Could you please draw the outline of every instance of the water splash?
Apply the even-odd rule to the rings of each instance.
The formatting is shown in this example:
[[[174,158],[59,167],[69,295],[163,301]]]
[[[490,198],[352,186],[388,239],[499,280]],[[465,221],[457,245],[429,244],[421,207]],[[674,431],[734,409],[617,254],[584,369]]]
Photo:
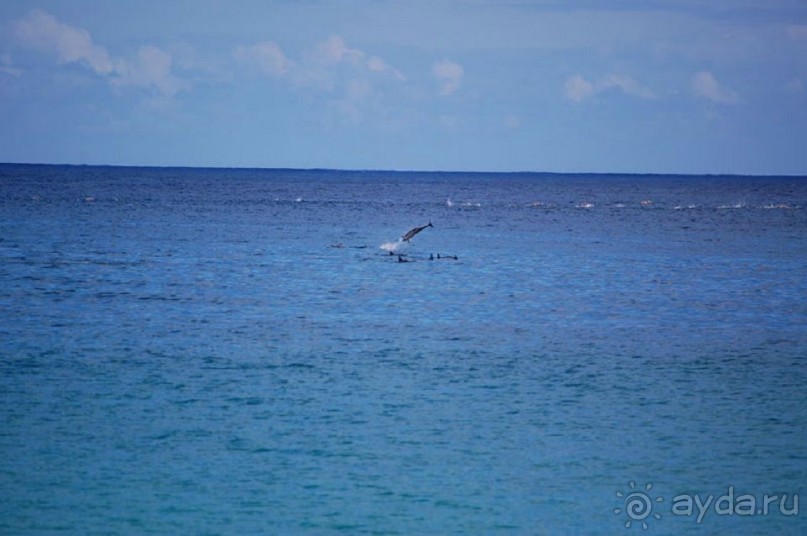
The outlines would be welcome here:
[[[400,250],[404,248],[405,244],[402,240],[395,241],[391,241],[385,242],[378,247],[385,251],[392,253],[396,253]]]

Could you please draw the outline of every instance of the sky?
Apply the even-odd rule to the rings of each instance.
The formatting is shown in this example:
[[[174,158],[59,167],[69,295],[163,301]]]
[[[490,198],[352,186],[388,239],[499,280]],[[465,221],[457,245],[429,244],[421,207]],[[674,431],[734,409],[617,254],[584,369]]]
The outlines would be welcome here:
[[[464,0],[393,1],[389,0],[130,0],[4,0],[0,4],[0,162],[183,166],[485,171],[807,175],[807,3],[803,0]]]

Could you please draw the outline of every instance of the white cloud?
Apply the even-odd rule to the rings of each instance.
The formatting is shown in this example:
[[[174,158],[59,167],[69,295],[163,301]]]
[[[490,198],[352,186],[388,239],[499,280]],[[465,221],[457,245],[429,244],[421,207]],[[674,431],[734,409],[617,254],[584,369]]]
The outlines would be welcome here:
[[[581,75],[575,75],[568,78],[567,79],[564,86],[564,94],[567,99],[577,102],[581,102],[594,95],[595,91],[593,84],[584,79]]]
[[[154,46],[140,47],[135,61],[121,61],[117,63],[112,83],[118,86],[131,86],[148,88],[153,86],[164,96],[171,97],[181,90],[186,88],[186,84],[171,73],[172,59],[170,54]]]
[[[620,75],[610,74],[603,79],[600,83],[602,90],[613,88],[617,88],[629,95],[646,99],[656,99],[657,95],[652,91],[638,84],[635,80],[630,77]]]
[[[735,104],[740,101],[737,93],[728,88],[722,86],[711,72],[707,71],[701,71],[693,75],[691,82],[692,91],[698,97],[706,99],[719,104]]]
[[[369,78],[382,76],[404,82],[407,78],[398,70],[390,66],[378,56],[368,54],[362,50],[349,47],[341,36],[331,35],[325,40],[316,44],[303,54],[298,62],[288,58],[277,43],[273,41],[265,41],[237,47],[233,53],[233,57],[242,64],[255,66],[264,74],[269,76],[288,79],[294,86],[329,92],[337,91],[339,84],[344,85],[356,77]]]
[[[55,54],[61,63],[82,62],[88,64],[97,74],[110,74],[113,70],[113,62],[105,48],[93,44],[90,34],[85,30],[61,23],[48,13],[38,9],[31,12],[16,24],[15,34],[19,42],[28,47],[42,51]]]
[[[11,58],[10,54],[6,53],[0,55],[0,73],[8,75],[15,77],[20,77],[23,71],[19,68],[15,67]]]
[[[339,35],[332,35],[323,41],[316,43],[301,55],[298,61],[288,58],[276,42],[266,41],[236,48],[233,55],[241,64],[256,66],[265,75],[282,79],[293,88],[327,95],[327,105],[351,123],[360,123],[369,112],[382,116],[385,111],[383,100],[385,91],[390,89],[397,83],[407,80],[400,71],[389,65],[379,56],[371,55],[358,48],[351,48]]]
[[[437,80],[441,95],[446,96],[450,95],[457,91],[461,85],[464,74],[464,70],[462,66],[457,63],[445,59],[433,64],[432,73]]]
[[[406,81],[406,77],[398,70],[389,66],[380,58],[376,56],[371,56],[367,61],[367,66],[371,71],[379,73],[386,73],[391,75],[400,81]]]
[[[16,24],[15,35],[18,42],[26,47],[55,55],[60,63],[78,63],[86,65],[97,74],[106,77],[114,86],[132,86],[156,89],[162,96],[172,97],[179,91],[187,88],[187,84],[172,74],[172,59],[171,55],[155,46],[142,46],[133,60],[122,58],[113,58],[104,47],[94,44],[90,35],[86,30],[59,22],[55,17],[41,10],[34,10]]]
[[[370,70],[376,72],[382,72],[388,68],[382,59],[376,56],[373,56],[367,60],[367,65]]]
[[[0,73],[15,77],[15,78],[19,78],[22,74],[22,70],[18,68],[7,66],[0,66]]]
[[[175,42],[166,51],[170,53],[172,58],[172,72],[181,71],[186,78],[190,78],[195,82],[206,84],[220,84],[232,83],[234,74],[232,68],[231,57],[217,55],[213,56],[201,54],[194,46],[187,42]]]
[[[292,68],[293,64],[284,54],[280,48],[275,42],[269,41],[262,41],[249,46],[241,46],[236,49],[233,56],[240,61],[254,64],[265,74],[272,76],[283,76]]]
[[[617,89],[629,95],[645,99],[655,99],[659,97],[651,90],[640,85],[632,78],[624,75],[610,74],[603,77],[595,81],[589,81],[578,74],[568,77],[564,85],[564,96],[569,100],[576,102],[582,102],[602,92],[612,89]]]
[[[317,45],[314,54],[315,62],[334,65],[344,62],[347,62],[355,65],[362,61],[366,55],[362,50],[348,48],[341,36],[333,35],[323,42]]]

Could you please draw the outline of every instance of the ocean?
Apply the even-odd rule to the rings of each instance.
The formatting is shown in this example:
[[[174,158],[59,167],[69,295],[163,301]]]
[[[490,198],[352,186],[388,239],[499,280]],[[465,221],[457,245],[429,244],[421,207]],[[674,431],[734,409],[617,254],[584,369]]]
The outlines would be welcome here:
[[[4,164],[0,166],[0,528],[4,534],[807,534],[807,289],[807,177],[752,177],[152,168]],[[407,230],[433,222],[407,243],[398,240]]]

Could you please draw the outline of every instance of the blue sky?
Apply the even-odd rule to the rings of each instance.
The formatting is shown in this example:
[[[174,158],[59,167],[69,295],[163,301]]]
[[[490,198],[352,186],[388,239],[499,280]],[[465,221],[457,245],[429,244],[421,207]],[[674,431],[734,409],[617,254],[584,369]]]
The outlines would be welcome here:
[[[58,0],[40,2],[7,0],[0,4],[0,161],[42,163],[502,171],[807,174],[807,4],[802,0],[615,0],[607,2],[542,0],[388,1]]]

